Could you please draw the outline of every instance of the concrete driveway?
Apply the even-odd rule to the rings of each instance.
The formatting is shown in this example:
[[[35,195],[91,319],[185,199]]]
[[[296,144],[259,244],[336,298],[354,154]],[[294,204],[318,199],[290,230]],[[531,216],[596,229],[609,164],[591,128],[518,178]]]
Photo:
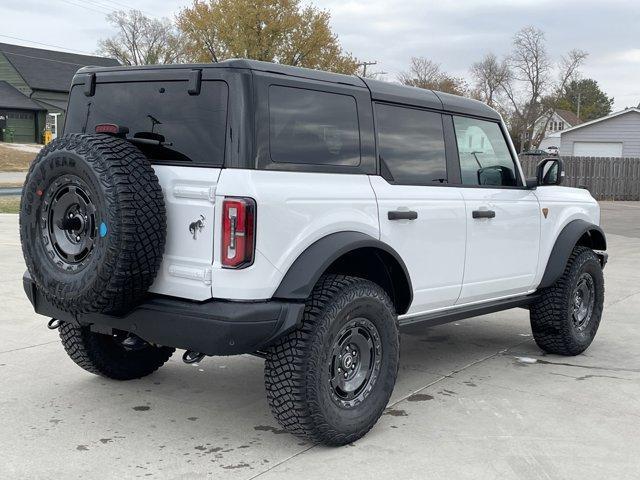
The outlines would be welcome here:
[[[182,364],[179,354],[157,373],[140,381],[114,382],[91,375],[70,362],[54,333],[45,328],[46,318],[34,315],[21,289],[23,267],[15,215],[0,216],[0,286],[4,294],[0,324],[0,478],[64,478],[277,479],[441,478],[446,479],[640,479],[640,234],[628,225],[640,225],[640,208],[606,205],[604,223],[609,232],[610,262],[605,271],[607,291],[604,319],[596,341],[584,355],[571,358],[542,354],[531,338],[526,310],[514,310],[429,329],[417,328],[402,335],[401,367],[395,392],[386,414],[364,439],[343,448],[327,448],[311,445],[281,431],[269,413],[262,382],[263,360],[249,356],[208,358],[196,367]]]

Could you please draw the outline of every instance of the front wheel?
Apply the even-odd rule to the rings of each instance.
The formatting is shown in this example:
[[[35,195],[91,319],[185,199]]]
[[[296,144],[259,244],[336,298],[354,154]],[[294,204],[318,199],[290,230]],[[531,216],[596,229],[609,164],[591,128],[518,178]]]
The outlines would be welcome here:
[[[394,388],[399,362],[399,336],[395,311],[385,291],[375,283],[360,278],[338,275],[326,275],[321,278],[307,302],[301,327],[278,341],[268,352],[265,367],[265,381],[268,399],[272,412],[280,424],[291,433],[317,443],[328,445],[342,445],[353,442],[366,434],[381,416]]]
[[[530,318],[534,339],[540,348],[549,353],[572,356],[580,354],[587,349],[594,339],[602,316],[604,297],[604,280],[601,264],[596,254],[591,249],[584,247],[576,247],[569,258],[563,274],[554,285],[543,290],[540,299],[531,307]]]

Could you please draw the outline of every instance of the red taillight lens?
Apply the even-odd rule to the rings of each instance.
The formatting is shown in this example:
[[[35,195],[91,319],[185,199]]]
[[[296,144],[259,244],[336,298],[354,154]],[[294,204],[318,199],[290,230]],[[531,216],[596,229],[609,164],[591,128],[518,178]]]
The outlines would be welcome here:
[[[252,264],[254,259],[255,241],[256,205],[254,200],[250,198],[240,198],[226,197],[223,202],[222,235],[222,247],[221,262],[223,267],[228,268],[243,268]]]
[[[98,133],[102,133],[117,134],[119,133],[119,129],[118,125],[112,124],[98,124],[95,128],[95,132]]]
[[[104,123],[106,124],[97,124],[95,127],[95,133],[101,133],[117,135],[122,136],[126,136],[129,131],[128,127],[121,126],[114,124],[110,124]]]

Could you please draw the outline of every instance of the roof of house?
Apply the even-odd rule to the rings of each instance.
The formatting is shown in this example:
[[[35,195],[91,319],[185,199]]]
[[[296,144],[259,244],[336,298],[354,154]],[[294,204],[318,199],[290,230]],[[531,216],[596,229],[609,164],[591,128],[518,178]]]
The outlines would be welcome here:
[[[597,119],[582,123],[578,125],[561,131],[561,135],[562,135],[570,131],[572,131],[592,125],[601,122],[614,118],[621,115],[627,114],[633,112],[640,113],[640,108],[633,107],[631,108],[627,108],[623,110],[616,112],[612,113],[608,115]]]
[[[571,126],[575,126],[581,123],[581,122],[577,116],[577,115],[572,112],[572,111],[560,109],[555,109],[555,113],[559,116],[567,123]]]
[[[72,79],[77,70],[83,67],[92,65],[101,66],[116,66],[120,64],[114,59],[95,56],[77,54],[27,47],[4,43],[0,43],[0,50],[24,80],[31,89],[38,90],[48,90],[65,92],[69,91]]]
[[[355,76],[261,61],[244,59],[231,59],[220,62],[207,64],[157,65],[127,67],[123,66],[107,68],[85,68],[79,74],[90,73],[168,69],[191,69],[228,68],[245,69],[279,74],[283,75],[366,88],[370,91],[372,99],[377,100],[451,111],[458,113],[481,116],[499,120],[500,116],[496,111],[485,104],[476,100],[440,92]]]
[[[26,96],[14,87],[5,81],[0,81],[0,109],[16,109],[36,111],[44,110],[44,108]]]

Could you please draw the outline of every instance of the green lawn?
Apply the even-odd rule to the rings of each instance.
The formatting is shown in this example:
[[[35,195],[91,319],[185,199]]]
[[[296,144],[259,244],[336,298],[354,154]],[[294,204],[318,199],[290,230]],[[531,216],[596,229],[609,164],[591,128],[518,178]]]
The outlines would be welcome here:
[[[2,196],[0,199],[0,213],[18,213],[20,204],[20,196]]]

